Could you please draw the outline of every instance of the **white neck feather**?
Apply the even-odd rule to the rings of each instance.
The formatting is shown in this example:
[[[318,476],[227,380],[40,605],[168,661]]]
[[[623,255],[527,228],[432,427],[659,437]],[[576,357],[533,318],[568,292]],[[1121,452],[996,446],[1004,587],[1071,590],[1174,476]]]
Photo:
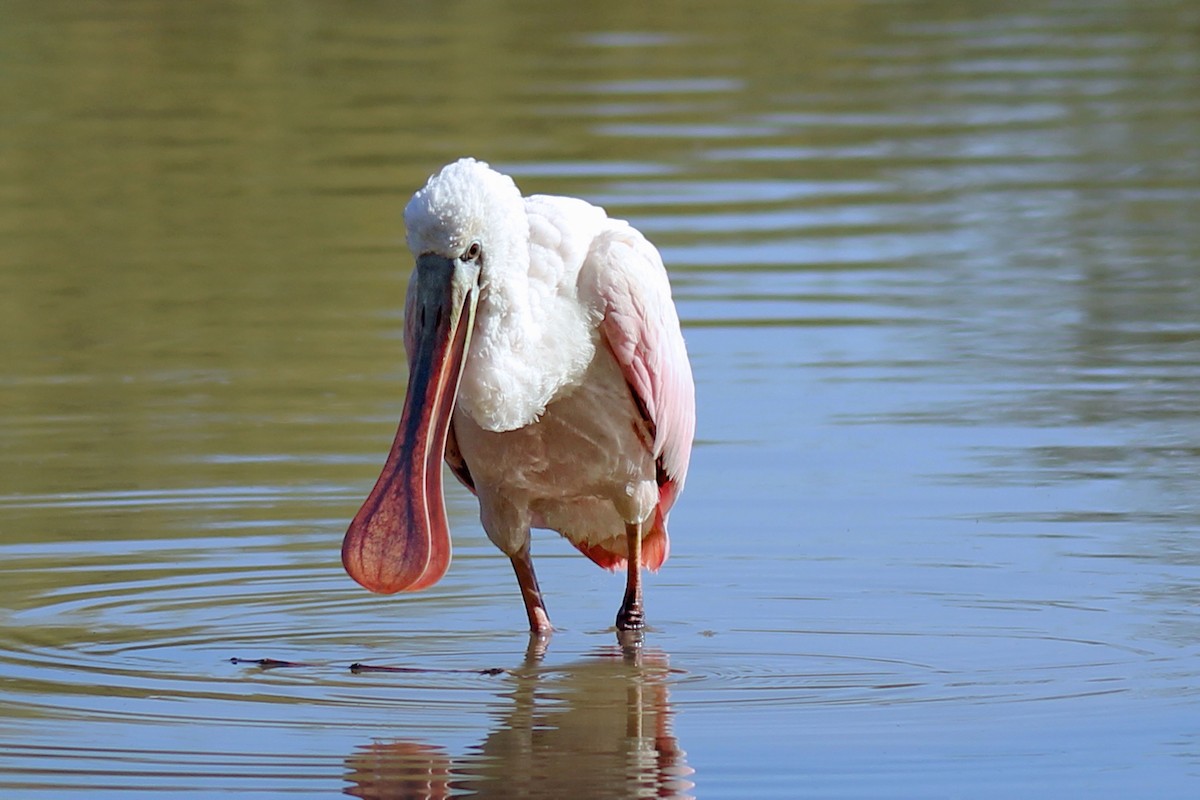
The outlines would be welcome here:
[[[445,166],[412,200],[404,211],[410,248],[415,255],[430,251],[454,259],[477,240],[482,246],[481,286],[474,327],[456,405],[486,431],[508,431],[532,424],[555,398],[577,386],[596,351],[595,322],[577,296],[577,275],[591,241],[606,217],[603,211],[581,201],[542,197],[523,199],[511,179],[470,158]]]

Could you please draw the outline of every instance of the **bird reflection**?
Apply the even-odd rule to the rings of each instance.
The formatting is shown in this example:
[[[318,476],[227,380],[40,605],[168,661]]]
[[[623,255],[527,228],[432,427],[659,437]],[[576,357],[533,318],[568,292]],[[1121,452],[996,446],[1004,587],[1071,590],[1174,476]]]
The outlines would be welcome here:
[[[692,771],[671,730],[672,713],[668,700],[668,660],[666,654],[629,645],[602,649],[583,661],[551,668],[540,664],[540,654],[533,647],[520,668],[511,671],[514,687],[505,696],[511,701],[498,715],[492,733],[462,756],[451,756],[443,747],[410,741],[373,742],[359,748],[347,758],[347,794],[371,800],[429,800],[466,795],[484,798],[622,798],[633,797],[690,798]]]

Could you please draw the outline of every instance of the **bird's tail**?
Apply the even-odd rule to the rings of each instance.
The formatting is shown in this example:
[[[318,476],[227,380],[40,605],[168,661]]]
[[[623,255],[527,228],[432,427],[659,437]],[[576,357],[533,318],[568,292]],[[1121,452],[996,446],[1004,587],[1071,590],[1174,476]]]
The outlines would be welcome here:
[[[667,516],[659,505],[655,510],[650,530],[642,537],[641,565],[656,572],[669,557],[669,538],[666,526]],[[615,537],[600,543],[575,542],[578,550],[602,568],[612,571],[624,569],[627,562],[624,537]]]

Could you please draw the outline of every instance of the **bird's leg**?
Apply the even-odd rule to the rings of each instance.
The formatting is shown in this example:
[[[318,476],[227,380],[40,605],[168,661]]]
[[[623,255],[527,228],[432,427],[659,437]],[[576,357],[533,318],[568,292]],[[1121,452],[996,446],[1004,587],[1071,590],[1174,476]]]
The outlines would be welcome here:
[[[627,583],[624,599],[616,619],[616,625],[619,631],[636,631],[644,628],[644,616],[641,573],[641,523],[626,523],[627,555]]]
[[[518,552],[510,557],[519,585],[529,621],[531,633],[540,635],[551,633],[553,629],[549,620],[535,574],[528,542]]]

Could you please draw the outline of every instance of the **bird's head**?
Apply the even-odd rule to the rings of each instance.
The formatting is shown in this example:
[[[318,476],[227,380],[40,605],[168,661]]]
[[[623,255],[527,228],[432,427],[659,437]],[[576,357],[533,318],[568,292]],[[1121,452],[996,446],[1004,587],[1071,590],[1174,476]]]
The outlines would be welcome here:
[[[493,170],[485,163],[466,157],[448,165],[429,179],[425,186],[415,194],[407,205],[404,214],[409,249],[416,256],[432,254],[448,258],[459,257],[475,243],[488,252],[509,250],[518,243],[513,239],[527,239],[523,198],[511,178]]]
[[[511,179],[470,158],[446,166],[415,194],[404,211],[409,247],[417,260],[409,284],[404,337],[409,360],[409,381],[400,425],[383,472],[347,531],[341,554],[346,571],[369,590],[386,593],[417,590],[433,584],[443,575],[450,562],[450,543],[442,490],[442,461],[459,384],[468,353],[478,300],[488,263],[507,263],[528,235],[521,194]]]

